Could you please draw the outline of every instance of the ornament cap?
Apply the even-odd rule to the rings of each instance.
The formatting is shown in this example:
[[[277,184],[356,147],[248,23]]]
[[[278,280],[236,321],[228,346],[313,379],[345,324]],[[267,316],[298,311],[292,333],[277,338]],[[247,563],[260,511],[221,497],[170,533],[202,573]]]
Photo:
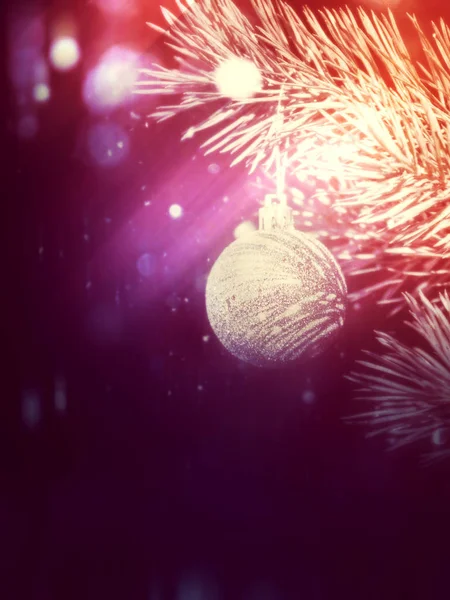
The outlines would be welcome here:
[[[259,209],[259,231],[266,231],[289,230],[294,230],[293,210],[288,206],[287,206],[285,197],[280,200],[285,200],[279,203],[274,203],[271,196],[267,195],[265,201],[265,206]],[[276,198],[280,198],[277,195]]]

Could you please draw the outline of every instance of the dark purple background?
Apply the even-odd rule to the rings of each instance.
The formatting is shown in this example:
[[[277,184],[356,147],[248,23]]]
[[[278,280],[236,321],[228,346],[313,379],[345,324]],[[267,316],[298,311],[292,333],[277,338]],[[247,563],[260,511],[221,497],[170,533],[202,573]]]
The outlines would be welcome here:
[[[253,219],[258,201],[242,168],[228,169],[228,157],[202,157],[197,139],[179,143],[182,132],[202,115],[190,114],[161,125],[129,118],[129,109],[112,114],[129,132],[130,154],[118,167],[103,169],[86,160],[81,141],[92,117],[81,99],[82,65],[70,74],[52,74],[52,100],[39,111],[40,131],[26,143],[14,135],[14,94],[9,92],[2,201],[6,213],[3,323],[6,330],[0,410],[0,599],[154,600],[403,599],[440,600],[448,594],[450,492],[447,465],[420,470],[414,447],[396,455],[385,453],[383,440],[364,440],[364,430],[343,425],[342,417],[356,411],[350,384],[343,379],[362,349],[373,346],[372,326],[393,330],[398,323],[386,323],[370,304],[351,312],[339,344],[313,363],[272,372],[244,365],[226,353],[209,329],[204,307],[204,279],[213,261],[233,237],[233,229],[243,219]],[[93,3],[66,3],[80,22],[82,49],[88,47],[105,24]],[[24,394],[32,388],[41,400],[41,413],[34,427],[26,427],[21,410]],[[53,401],[55,377],[63,378],[67,387],[67,410],[57,412]],[[152,276],[140,279],[135,261],[148,252]],[[145,40],[146,7],[134,19],[135,35]],[[437,3],[413,8],[420,16],[445,14]],[[153,40],[152,52],[168,65],[171,61],[160,40]],[[166,211],[174,201],[184,206],[183,218],[171,221]],[[311,388],[316,397],[310,405],[302,401],[303,390]],[[49,20],[63,5],[55,1],[44,13]],[[145,99],[134,110],[145,116]],[[219,166],[216,174],[207,171],[212,162]],[[133,35],[118,28],[117,37]]]

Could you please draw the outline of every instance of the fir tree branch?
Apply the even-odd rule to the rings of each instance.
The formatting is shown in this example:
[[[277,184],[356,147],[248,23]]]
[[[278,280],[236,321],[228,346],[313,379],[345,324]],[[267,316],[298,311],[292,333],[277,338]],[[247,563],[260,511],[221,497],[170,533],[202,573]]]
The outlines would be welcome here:
[[[439,447],[447,445],[450,431],[450,300],[447,293],[439,294],[439,304],[430,302],[421,291],[418,300],[406,294],[412,320],[407,323],[417,334],[424,347],[409,347],[390,335],[377,331],[377,340],[383,347],[383,354],[367,352],[368,360],[360,361],[361,371],[352,373],[347,377],[358,386],[358,400],[369,403],[370,409],[351,417],[348,421],[369,426],[371,430],[368,436],[387,435],[391,443],[391,450],[417,442],[436,445],[438,449],[428,454],[426,458],[441,458],[449,454],[450,450]]]
[[[180,60],[180,69],[143,70],[137,92],[164,95],[182,95],[180,104],[162,106],[152,115],[162,121],[180,112],[222,100],[222,106],[185,135],[214,130],[202,145],[206,152],[224,152],[234,155],[234,163],[245,161],[251,170],[269,165],[276,148],[284,148],[291,173],[309,172],[316,174],[329,171],[330,147],[338,156],[334,167],[336,176],[346,184],[335,193],[336,205],[355,212],[355,223],[374,226],[379,234],[387,237],[390,246],[404,249],[407,257],[410,247],[428,247],[444,258],[450,251],[450,206],[448,201],[450,168],[450,69],[450,31],[443,22],[433,26],[433,43],[427,39],[415,18],[411,18],[426,60],[424,65],[414,62],[410,56],[392,14],[377,16],[360,9],[353,13],[350,9],[324,10],[317,14],[306,8],[300,17],[283,1],[253,0],[253,18],[247,18],[231,0],[203,0],[190,6],[181,20],[166,16],[170,26],[168,41]],[[224,98],[216,87],[215,71],[223,62],[235,56],[251,60],[261,74],[264,87],[252,97],[239,100]]]

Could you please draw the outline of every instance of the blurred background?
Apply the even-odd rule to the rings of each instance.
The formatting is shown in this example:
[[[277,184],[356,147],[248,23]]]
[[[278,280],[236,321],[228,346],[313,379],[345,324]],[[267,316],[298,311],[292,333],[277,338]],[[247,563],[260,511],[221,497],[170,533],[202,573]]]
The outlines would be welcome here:
[[[3,191],[5,262],[3,387],[0,404],[0,599],[129,600],[442,599],[448,592],[450,481],[446,464],[422,470],[412,448],[394,455],[385,452],[386,440],[365,440],[364,431],[344,424],[341,418],[356,411],[351,386],[344,378],[364,349],[373,347],[373,327],[395,330],[372,305],[352,307],[341,340],[320,359],[280,370],[261,370],[232,358],[220,345],[207,322],[204,297],[206,277],[217,256],[235,237],[257,225],[255,214],[261,200],[257,179],[238,167],[229,170],[229,156],[202,156],[199,138],[180,142],[181,134],[200,117],[192,112],[159,125],[148,117],[159,98],[132,95],[136,66],[174,66],[173,57],[160,35],[146,26],[147,20],[164,26],[160,3],[181,17],[174,0],[11,0],[6,8],[6,75]],[[409,10],[425,21],[450,16],[446,3],[398,0],[390,5],[404,24]],[[372,0],[365,9],[385,10],[386,2]]]

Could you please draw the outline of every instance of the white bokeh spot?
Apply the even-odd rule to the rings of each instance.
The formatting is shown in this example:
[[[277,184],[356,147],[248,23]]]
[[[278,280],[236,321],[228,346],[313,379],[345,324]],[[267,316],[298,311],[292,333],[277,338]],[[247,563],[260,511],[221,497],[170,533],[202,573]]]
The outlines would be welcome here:
[[[33,96],[36,102],[43,102],[41,103],[48,101],[50,97],[50,90],[49,86],[45,83],[39,83],[34,86],[33,91]]]
[[[169,208],[169,214],[172,219],[176,219],[180,218],[183,214],[183,208],[178,204],[172,204]]]
[[[262,89],[262,77],[260,72],[256,65],[248,59],[238,57],[234,57],[226,60],[217,67],[214,74],[215,81],[219,92],[224,96],[228,97],[234,100],[241,100],[252,97]]]
[[[50,49],[50,60],[55,69],[62,71],[70,70],[72,68],[78,63],[80,56],[80,50],[77,41],[71,37],[60,37],[53,42]]]

